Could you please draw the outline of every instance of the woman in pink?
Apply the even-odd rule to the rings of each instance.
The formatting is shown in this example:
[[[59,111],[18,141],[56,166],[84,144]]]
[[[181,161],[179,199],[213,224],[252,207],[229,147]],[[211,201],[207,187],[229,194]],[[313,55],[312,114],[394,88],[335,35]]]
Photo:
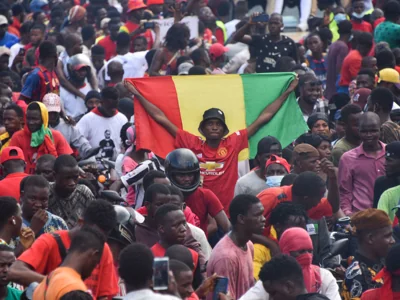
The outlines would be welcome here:
[[[282,235],[279,241],[279,246],[281,250],[282,254],[286,254],[295,258],[302,268],[305,285],[308,293],[318,293],[324,295],[332,300],[340,300],[339,289],[335,279],[329,271],[312,264],[313,246],[311,239],[307,231],[299,227],[294,227],[286,230]]]

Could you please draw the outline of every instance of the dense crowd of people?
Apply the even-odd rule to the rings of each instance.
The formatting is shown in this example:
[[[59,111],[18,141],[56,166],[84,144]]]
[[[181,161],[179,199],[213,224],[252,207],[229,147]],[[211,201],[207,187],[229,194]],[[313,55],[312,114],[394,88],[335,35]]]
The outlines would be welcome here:
[[[225,300],[400,299],[400,42],[400,2],[396,0],[288,0],[210,1],[188,0],[3,0],[0,6],[0,300],[151,299]],[[132,78],[156,82],[163,94],[162,76],[178,76],[199,81],[207,75],[284,73],[293,77],[275,101],[264,105],[257,116],[245,128],[232,132],[228,121],[245,113],[225,114],[216,103],[204,112],[197,132],[190,132],[149,99]],[[280,126],[309,127],[307,131],[288,144],[270,134],[258,140],[256,155],[244,161],[240,154],[269,122],[278,120]],[[145,125],[151,127],[150,120],[174,140],[174,149],[164,156],[155,149],[141,148]],[[298,41],[285,35],[283,9],[297,5],[299,9]],[[300,123],[278,113],[290,100],[296,109]],[[139,114],[145,115],[150,122],[139,123]],[[165,104],[170,102],[171,93],[165,90]],[[162,141],[162,136],[154,135],[146,138]]]

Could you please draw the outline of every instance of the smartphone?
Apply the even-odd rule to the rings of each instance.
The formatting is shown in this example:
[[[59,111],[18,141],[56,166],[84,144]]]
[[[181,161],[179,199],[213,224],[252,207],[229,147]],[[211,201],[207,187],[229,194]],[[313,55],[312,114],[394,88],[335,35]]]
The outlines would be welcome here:
[[[155,23],[153,22],[145,22],[143,26],[144,26],[144,29],[154,29],[155,27]]]
[[[169,279],[169,258],[167,257],[160,257],[158,258],[154,258],[153,267],[153,290],[157,291],[162,290],[166,290],[168,289]]]
[[[213,294],[213,300],[218,300],[219,298],[219,293],[227,294],[228,288],[228,278],[226,277],[217,277],[216,280],[215,286]]]
[[[24,56],[25,54],[25,49],[24,48],[20,48],[18,56],[19,55]]]
[[[255,23],[259,22],[260,23],[265,23],[269,21],[269,15],[268,15],[264,13],[261,14],[252,18],[252,22]]]

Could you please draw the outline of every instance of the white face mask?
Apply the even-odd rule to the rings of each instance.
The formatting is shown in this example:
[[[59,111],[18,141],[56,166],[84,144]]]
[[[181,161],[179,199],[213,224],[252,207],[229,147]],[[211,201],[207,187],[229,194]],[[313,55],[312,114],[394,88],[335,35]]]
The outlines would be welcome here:
[[[268,176],[266,179],[266,184],[270,187],[279,187],[284,176],[282,175],[280,176]]]

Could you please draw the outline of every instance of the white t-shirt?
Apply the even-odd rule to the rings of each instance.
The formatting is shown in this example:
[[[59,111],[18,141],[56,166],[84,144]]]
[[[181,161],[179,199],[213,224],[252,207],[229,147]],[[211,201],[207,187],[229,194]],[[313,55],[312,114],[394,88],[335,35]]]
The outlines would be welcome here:
[[[20,43],[15,43],[10,49],[10,53],[9,64],[9,68],[11,68],[14,60],[15,58],[18,54],[21,48],[25,48],[23,47],[25,46]]]
[[[92,112],[87,113],[89,114],[84,115],[81,119],[77,124],[77,127],[82,134],[84,135],[91,145],[93,147],[100,147],[102,148],[99,153],[100,156],[110,158],[115,158],[118,153],[120,153],[120,133],[122,126],[128,122],[126,116],[118,112],[115,116],[108,118],[98,115]]]
[[[105,80],[107,81],[111,80],[108,74],[108,64],[113,61],[119,61],[122,65],[124,70],[124,74],[123,79],[128,78],[142,78],[148,68],[148,65],[145,56],[148,51],[142,51],[133,53],[129,52],[124,55],[118,55],[112,58],[107,62],[105,70]]]
[[[84,114],[88,111],[85,104],[85,100],[72,94],[61,86],[60,89],[60,97],[64,107],[67,114],[68,115],[74,118],[75,118]],[[89,83],[85,83],[83,87],[79,88],[80,92],[82,92],[85,96],[90,90],[91,92],[92,88]]]
[[[320,268],[321,281],[322,281],[321,285],[321,289],[319,293],[325,296],[331,300],[341,300],[339,292],[339,288],[336,282],[336,280],[333,276],[331,272],[325,269]],[[271,299],[269,295],[265,290],[261,281],[259,279],[256,284],[243,295],[239,300],[269,300]]]

